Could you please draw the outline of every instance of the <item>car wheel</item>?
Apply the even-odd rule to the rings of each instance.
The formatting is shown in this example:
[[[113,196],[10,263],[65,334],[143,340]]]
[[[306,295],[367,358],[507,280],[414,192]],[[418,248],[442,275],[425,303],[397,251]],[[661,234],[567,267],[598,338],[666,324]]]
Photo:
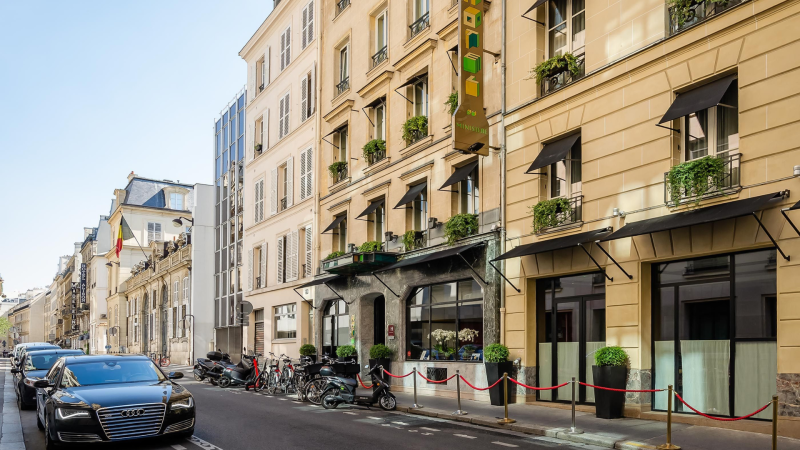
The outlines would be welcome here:
[[[49,427],[45,426],[45,450],[54,450],[60,448],[57,442],[51,438],[50,432],[49,431]]]
[[[37,410],[36,416],[37,426],[39,430],[45,430],[45,427],[41,420]]]

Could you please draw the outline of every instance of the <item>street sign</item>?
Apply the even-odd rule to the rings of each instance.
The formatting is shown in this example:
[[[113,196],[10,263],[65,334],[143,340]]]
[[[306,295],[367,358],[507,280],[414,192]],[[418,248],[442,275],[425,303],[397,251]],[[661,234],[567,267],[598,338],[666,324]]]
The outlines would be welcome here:
[[[387,334],[388,338],[393,340],[395,337],[395,325],[388,325],[388,327]]]

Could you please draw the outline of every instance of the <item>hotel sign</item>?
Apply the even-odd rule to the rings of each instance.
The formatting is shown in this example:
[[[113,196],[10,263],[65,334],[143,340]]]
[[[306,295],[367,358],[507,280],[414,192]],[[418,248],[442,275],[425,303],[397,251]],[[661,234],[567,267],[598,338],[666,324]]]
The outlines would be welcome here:
[[[79,283],[80,291],[80,303],[85,305],[86,301],[87,275],[87,265],[83,262],[80,267],[80,279]]]
[[[458,21],[459,31],[459,40],[458,53],[460,65],[459,78],[459,105],[455,113],[454,138],[454,148],[461,151],[488,156],[489,152],[489,128],[484,109],[484,96],[483,75],[484,63],[483,59],[484,31],[484,0],[460,0],[460,5]]]

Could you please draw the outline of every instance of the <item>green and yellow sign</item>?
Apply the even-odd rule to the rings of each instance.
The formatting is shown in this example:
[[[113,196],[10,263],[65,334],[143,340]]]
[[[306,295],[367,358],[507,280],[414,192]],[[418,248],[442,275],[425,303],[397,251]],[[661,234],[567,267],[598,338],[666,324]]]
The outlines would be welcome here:
[[[459,43],[458,52],[460,65],[459,78],[459,105],[455,113],[454,146],[456,150],[488,156],[489,152],[489,126],[485,115],[483,94],[484,90],[483,82],[484,0],[460,0],[459,19]]]

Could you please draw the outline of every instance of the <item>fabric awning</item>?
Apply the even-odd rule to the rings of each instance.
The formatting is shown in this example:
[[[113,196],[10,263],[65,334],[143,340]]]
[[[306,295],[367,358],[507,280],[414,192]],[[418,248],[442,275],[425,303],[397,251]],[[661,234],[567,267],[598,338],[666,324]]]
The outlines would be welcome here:
[[[316,286],[324,284],[335,280],[342,277],[338,275],[331,275],[323,277],[316,278],[310,282],[304,284],[294,289],[299,289]]]
[[[419,193],[426,189],[427,185],[427,182],[426,182],[410,187],[409,189],[394,208],[397,209],[409,203],[415,199]]]
[[[531,244],[521,245],[507,252],[492,260],[492,262],[504,260],[512,258],[538,254],[556,250],[575,247],[580,244],[591,243],[601,239],[609,235],[613,229],[605,227],[604,229],[591,231],[549,240],[539,241]]]
[[[466,179],[471,172],[476,168],[479,162],[477,160],[473,162],[459,168],[457,168],[454,172],[440,188],[440,190],[457,183]]]
[[[565,159],[569,156],[569,152],[580,138],[581,134],[574,134],[546,144],[525,173],[529,173]]]
[[[342,214],[342,215],[336,217],[330,225],[322,232],[323,234],[336,228],[342,221],[346,219],[347,215],[346,214]]]
[[[790,210],[796,210],[800,209],[800,201],[794,205],[793,206],[788,209]]]
[[[372,201],[362,213],[356,217],[357,219],[363,217],[367,216],[373,213],[379,207],[385,203],[385,199],[381,197],[381,199],[373,201]]]
[[[548,1],[546,0],[538,0],[534,2],[534,3],[526,12],[522,14],[523,16],[527,14],[536,8],[546,3]]]
[[[428,76],[428,68],[426,67],[416,74],[412,76],[404,83],[397,88],[395,90],[409,86],[415,83],[419,80]]]
[[[377,98],[362,108],[365,108],[363,109],[369,108],[373,108],[377,106],[386,102],[386,96],[382,96]]]
[[[449,50],[448,48],[448,52],[453,52],[458,50],[459,44],[457,41]]]
[[[683,93],[678,95],[658,124],[662,124],[673,120],[720,104],[731,86],[737,80],[737,75],[734,74]]]
[[[344,124],[339,126],[340,127],[335,128],[330,132],[324,136],[322,137],[324,138],[329,136],[335,133],[337,133],[346,128],[348,127],[347,123]]]
[[[476,247],[484,245],[484,243],[475,243],[436,252],[425,255],[404,259],[398,262],[385,267],[374,272],[382,272],[418,264],[437,260],[457,255]]]
[[[627,224],[615,232],[601,240],[606,241],[652,233],[708,223],[745,216],[749,215],[766,207],[774,199],[780,198],[784,195],[780,192],[776,193],[725,203],[689,211],[644,220]]]

